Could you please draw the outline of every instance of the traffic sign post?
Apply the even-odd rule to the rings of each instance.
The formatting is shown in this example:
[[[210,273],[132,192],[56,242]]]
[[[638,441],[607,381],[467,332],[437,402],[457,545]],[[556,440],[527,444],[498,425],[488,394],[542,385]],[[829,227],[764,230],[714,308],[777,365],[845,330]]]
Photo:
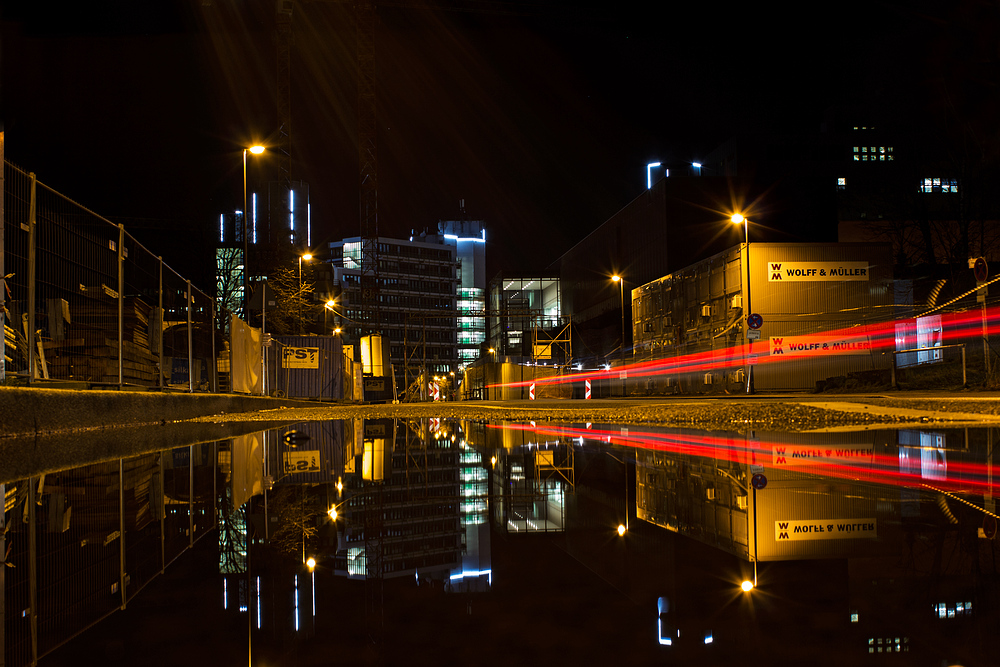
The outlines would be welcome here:
[[[987,288],[986,283],[989,274],[987,262],[984,258],[980,257],[975,259],[972,266],[977,283],[977,302],[981,305],[982,315],[982,334],[986,377],[988,378],[990,374],[990,361],[986,307]]]

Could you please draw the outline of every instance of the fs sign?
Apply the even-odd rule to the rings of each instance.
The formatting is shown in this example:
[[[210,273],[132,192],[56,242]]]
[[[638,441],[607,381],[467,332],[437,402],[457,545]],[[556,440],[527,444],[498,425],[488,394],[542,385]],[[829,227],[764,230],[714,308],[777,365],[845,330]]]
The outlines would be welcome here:
[[[311,348],[284,347],[282,357],[282,368],[291,369],[319,369],[319,348]]]

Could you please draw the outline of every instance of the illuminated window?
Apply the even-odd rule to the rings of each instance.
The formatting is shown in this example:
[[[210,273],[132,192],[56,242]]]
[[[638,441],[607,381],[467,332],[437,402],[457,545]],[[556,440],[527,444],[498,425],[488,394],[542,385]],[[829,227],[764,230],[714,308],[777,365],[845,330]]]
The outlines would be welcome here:
[[[878,161],[882,162],[893,161],[893,146],[853,146],[853,160],[866,162],[871,161]]]
[[[837,189],[842,191],[846,189],[846,178],[844,177],[838,177],[837,182]]]
[[[925,193],[958,193],[958,188],[957,179],[951,178],[940,178],[934,177],[932,178],[925,178],[921,181],[920,188],[920,192]]]
[[[859,616],[858,612],[852,610],[851,614],[850,619],[852,623],[855,623],[859,622]]]

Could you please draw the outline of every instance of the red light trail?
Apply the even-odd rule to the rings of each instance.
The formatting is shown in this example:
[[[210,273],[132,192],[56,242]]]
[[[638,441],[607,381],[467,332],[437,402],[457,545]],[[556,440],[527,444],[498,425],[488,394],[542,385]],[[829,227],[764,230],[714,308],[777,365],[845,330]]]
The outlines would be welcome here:
[[[721,460],[742,464],[756,464],[794,472],[903,487],[920,487],[929,479],[918,472],[901,472],[899,455],[875,454],[874,443],[868,446],[871,452],[867,457],[846,457],[837,453],[848,451],[849,447],[857,447],[859,443],[832,445],[826,443],[815,445],[816,449],[831,450],[833,455],[811,463],[808,459],[796,460],[789,455],[783,463],[775,465],[782,451],[810,445],[805,443],[773,442],[747,439],[737,434],[729,435],[701,434],[694,432],[661,433],[615,429],[590,429],[573,426],[551,426],[539,427],[525,424],[489,425],[489,428],[534,432],[538,435],[567,439],[589,439],[627,447]],[[986,463],[950,460],[947,464],[947,479],[933,478],[934,486],[949,491],[981,494],[1000,492],[1000,480],[993,481]],[[961,454],[956,450],[943,450],[947,453]]]
[[[908,350],[916,348],[916,319],[910,318],[830,330],[806,332],[780,337],[772,337],[771,345],[786,338],[812,342],[801,342],[778,353],[773,353],[761,342],[754,349],[755,363],[759,366],[778,365],[824,355],[836,354],[839,349],[864,349],[873,352],[893,352],[899,345]],[[630,364],[612,369],[560,375],[508,383],[489,384],[487,388],[512,388],[573,383],[612,377],[617,373],[625,372],[632,379],[737,369],[746,366],[750,347],[746,343],[732,347]],[[941,314],[941,337],[938,345],[948,345],[957,341],[980,338],[984,332],[982,310],[976,309]],[[986,335],[1000,334],[1000,305],[986,309]],[[903,334],[897,342],[897,333]]]

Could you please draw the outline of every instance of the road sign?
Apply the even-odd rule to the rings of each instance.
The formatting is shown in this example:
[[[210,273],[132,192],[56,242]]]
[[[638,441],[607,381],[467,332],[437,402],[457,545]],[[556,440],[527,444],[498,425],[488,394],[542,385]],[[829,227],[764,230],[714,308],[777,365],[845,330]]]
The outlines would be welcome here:
[[[988,266],[986,260],[981,257],[975,260],[973,267],[975,277],[978,282],[983,282],[987,280],[988,276]]]
[[[757,490],[761,490],[765,488],[767,484],[767,479],[765,475],[759,473],[754,475],[751,479],[751,484],[753,488]]]
[[[588,378],[585,381],[585,399],[592,399],[592,393],[591,382]]]
[[[747,338],[750,340],[759,340],[761,337],[761,332],[756,329],[749,329],[747,332]]]
[[[762,326],[763,322],[763,318],[760,314],[752,313],[748,316],[747,321],[748,327],[752,330],[758,329]]]

